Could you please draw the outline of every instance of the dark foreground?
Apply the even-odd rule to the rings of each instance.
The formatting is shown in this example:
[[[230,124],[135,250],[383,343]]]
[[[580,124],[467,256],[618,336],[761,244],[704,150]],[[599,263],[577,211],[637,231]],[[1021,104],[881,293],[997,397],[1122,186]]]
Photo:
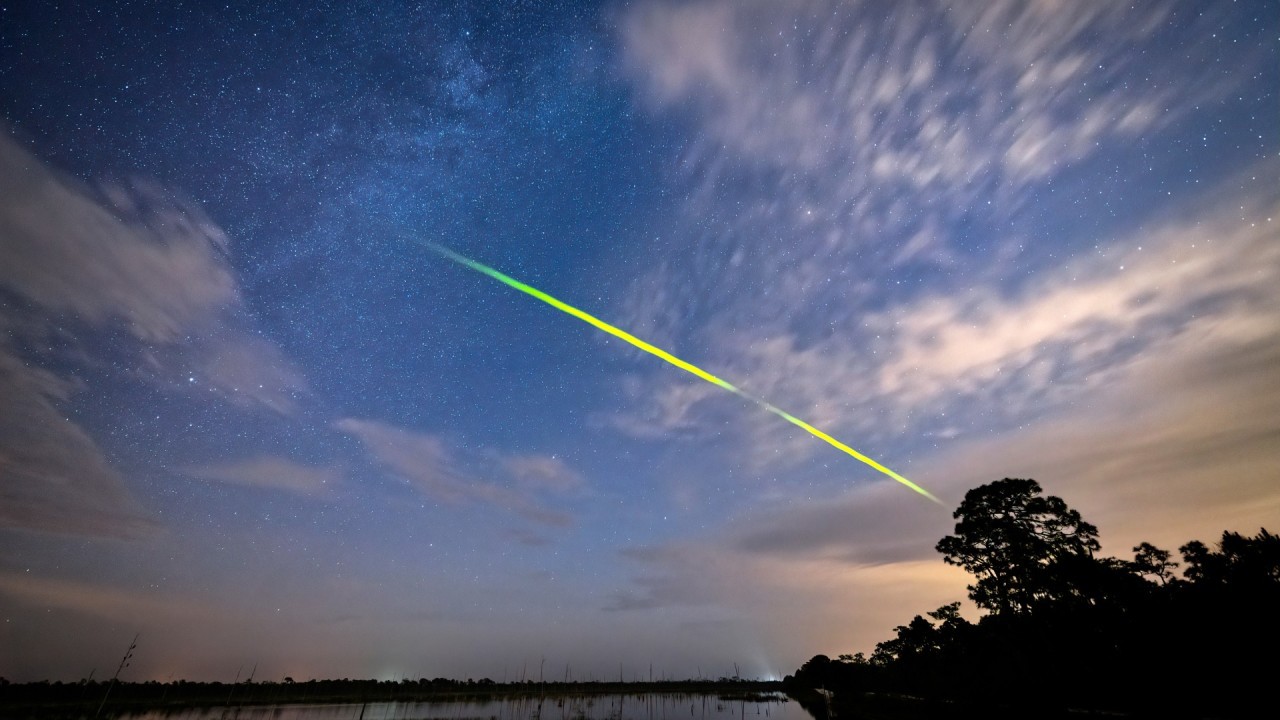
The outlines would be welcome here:
[[[727,701],[755,701],[782,691],[781,682],[725,680],[635,682],[497,683],[489,679],[460,681],[439,678],[432,680],[379,681],[375,680],[315,680],[304,682],[257,682],[232,684],[181,681],[134,683],[81,682],[68,684],[47,682],[0,685],[0,718],[7,720],[51,720],[118,717],[152,711],[176,713],[187,709],[216,707],[235,708],[270,705],[356,705],[398,703],[488,702],[521,699],[547,699],[553,703],[571,699],[616,696],[666,695],[710,696]]]
[[[1254,718],[1261,708],[1274,707],[1280,637],[1280,537],[1262,529],[1255,535],[1226,531],[1214,545],[1192,540],[1178,548],[1181,562],[1172,553],[1145,542],[1133,548],[1133,560],[1101,556],[1097,530],[1059,497],[1045,496],[1035,480],[1008,478],[972,489],[954,513],[955,532],[936,543],[944,562],[970,571],[969,600],[986,613],[974,623],[960,614],[960,602],[947,604],[894,628],[894,636],[878,644],[872,655],[815,656],[783,681],[790,695],[803,698],[820,718],[827,710],[841,718],[1074,717],[1091,714],[1151,718]]]

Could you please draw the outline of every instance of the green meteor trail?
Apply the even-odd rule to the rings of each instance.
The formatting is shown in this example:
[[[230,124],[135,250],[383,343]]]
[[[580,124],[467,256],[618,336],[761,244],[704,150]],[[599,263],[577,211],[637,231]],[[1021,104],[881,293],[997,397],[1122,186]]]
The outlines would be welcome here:
[[[894,471],[802,420],[714,375],[590,314],[502,273],[497,270],[433,243],[422,243],[437,253],[464,266],[488,276],[556,308],[704,380],[720,387],[754,403],[798,427],[936,503],[942,504],[938,498],[928,491]]]

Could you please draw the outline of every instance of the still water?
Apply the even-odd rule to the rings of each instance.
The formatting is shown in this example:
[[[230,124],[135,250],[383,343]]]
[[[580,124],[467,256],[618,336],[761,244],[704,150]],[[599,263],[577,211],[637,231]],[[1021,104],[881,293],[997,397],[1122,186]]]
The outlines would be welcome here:
[[[757,700],[728,699],[712,695],[666,694],[647,693],[626,695],[596,695],[534,698],[505,698],[480,701],[403,702],[331,705],[286,705],[188,709],[176,712],[155,711],[120,716],[120,720],[813,720],[812,716],[796,703],[780,695],[766,695]]]

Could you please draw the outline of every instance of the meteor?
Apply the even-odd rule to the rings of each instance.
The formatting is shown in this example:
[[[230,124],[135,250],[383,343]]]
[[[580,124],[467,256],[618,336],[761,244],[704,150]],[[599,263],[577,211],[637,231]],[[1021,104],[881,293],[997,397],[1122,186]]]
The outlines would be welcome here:
[[[442,246],[431,243],[422,243],[433,251],[457,263],[487,276],[537,299],[561,311],[593,326],[706,381],[754,403],[773,414],[798,427],[936,503],[943,503],[927,490],[873,459],[863,454],[828,434],[804,421],[714,375],[590,314],[484,264],[470,259]]]

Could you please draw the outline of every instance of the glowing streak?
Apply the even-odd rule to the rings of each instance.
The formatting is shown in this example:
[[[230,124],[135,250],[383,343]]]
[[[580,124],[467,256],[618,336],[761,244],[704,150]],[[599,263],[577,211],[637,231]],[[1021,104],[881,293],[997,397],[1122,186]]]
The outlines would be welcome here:
[[[485,265],[458,254],[444,247],[428,243],[423,244],[445,257],[531,296],[696,376],[735,394],[756,404],[911,489],[936,503],[942,504],[940,500],[928,491],[873,459],[861,453],[819,429],[767,402],[749,394],[730,383],[639,338],[592,315]]]

